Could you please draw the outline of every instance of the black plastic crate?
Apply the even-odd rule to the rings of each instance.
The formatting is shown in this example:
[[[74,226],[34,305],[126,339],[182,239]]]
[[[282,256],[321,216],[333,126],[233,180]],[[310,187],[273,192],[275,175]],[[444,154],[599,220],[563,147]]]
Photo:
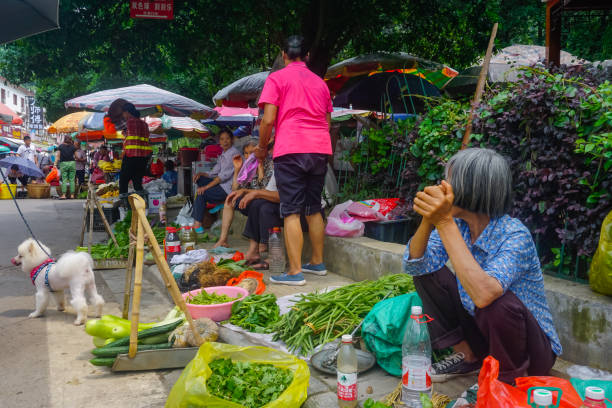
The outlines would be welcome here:
[[[109,225],[113,223],[119,219],[119,213],[117,208],[102,207],[105,217]],[[93,230],[95,232],[104,232],[105,228],[104,223],[97,208],[94,209]],[[89,213],[88,211],[86,222],[86,228],[89,228]]]
[[[373,222],[375,221],[365,222],[365,230],[364,235],[369,238],[385,242],[389,242],[401,244],[406,244],[414,232],[414,228],[412,220],[406,219],[402,219],[398,220],[384,221]]]

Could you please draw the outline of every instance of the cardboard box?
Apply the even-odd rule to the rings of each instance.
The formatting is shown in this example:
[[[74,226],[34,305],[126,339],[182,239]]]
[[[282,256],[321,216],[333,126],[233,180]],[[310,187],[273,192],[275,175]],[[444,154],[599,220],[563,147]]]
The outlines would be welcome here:
[[[159,208],[163,202],[165,202],[166,198],[164,192],[150,192],[148,198],[148,209],[149,213],[159,213]]]

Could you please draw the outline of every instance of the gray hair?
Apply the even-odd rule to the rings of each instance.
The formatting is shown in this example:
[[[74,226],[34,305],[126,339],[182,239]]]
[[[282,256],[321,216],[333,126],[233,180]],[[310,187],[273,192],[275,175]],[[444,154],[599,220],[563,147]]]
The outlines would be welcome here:
[[[481,148],[470,148],[457,152],[448,162],[445,169],[445,178],[452,186],[455,198],[453,204],[465,210],[488,215],[492,218],[497,218],[509,212],[512,204],[512,175],[507,161],[499,154],[493,150]]]

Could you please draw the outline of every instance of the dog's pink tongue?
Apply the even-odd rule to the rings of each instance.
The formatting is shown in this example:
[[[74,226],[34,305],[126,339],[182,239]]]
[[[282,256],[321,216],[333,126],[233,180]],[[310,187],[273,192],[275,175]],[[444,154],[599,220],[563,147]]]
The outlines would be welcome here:
[[[13,258],[11,258],[11,263],[16,266],[17,266],[17,263],[15,259]]]

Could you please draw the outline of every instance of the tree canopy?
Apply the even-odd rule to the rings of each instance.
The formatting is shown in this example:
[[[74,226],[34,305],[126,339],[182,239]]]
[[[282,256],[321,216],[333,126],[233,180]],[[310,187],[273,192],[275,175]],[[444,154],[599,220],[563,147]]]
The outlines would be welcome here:
[[[29,83],[34,86],[40,103],[47,108],[50,122],[66,113],[62,102],[78,95],[116,87],[147,83],[187,96],[208,105],[216,90],[245,75],[267,69],[272,65],[284,37],[301,32],[311,45],[310,69],[322,76],[330,63],[361,53],[377,51],[404,51],[420,57],[444,63],[456,69],[467,67],[484,53],[493,21],[501,22],[496,46],[501,47],[517,42],[542,44],[543,39],[544,7],[539,0],[410,0],[381,0],[353,1],[299,0],[273,1],[269,0],[226,2],[215,0],[174,0],[175,20],[167,21],[129,19],[129,1],[105,0],[60,0],[60,29],[18,41],[0,48],[0,73],[14,83]],[[574,39],[574,47],[581,47],[580,41]],[[588,50],[601,50],[592,44]]]

